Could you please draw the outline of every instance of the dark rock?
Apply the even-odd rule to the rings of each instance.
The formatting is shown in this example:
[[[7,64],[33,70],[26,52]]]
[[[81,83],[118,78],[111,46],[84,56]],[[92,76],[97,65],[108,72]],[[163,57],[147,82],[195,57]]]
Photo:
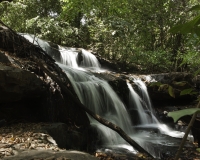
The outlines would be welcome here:
[[[34,37],[29,36],[31,43],[26,39],[8,28],[4,26],[0,28],[0,47],[2,52],[6,50],[6,55],[11,62],[12,63],[8,65],[0,62],[0,119],[5,119],[9,124],[18,121],[23,121],[36,122],[40,121],[57,122],[61,122],[73,125],[77,125],[81,128],[85,128],[89,125],[89,121],[87,116],[85,112],[79,108],[76,103],[72,100],[70,96],[73,95],[77,97],[73,88],[67,76],[57,64],[55,64],[55,60],[46,53],[41,47],[53,49],[56,49],[51,52],[58,52],[57,48],[54,44],[48,45],[50,44],[41,40],[42,46],[37,46],[32,44],[33,40],[36,44],[39,43],[40,39],[34,39]],[[63,93],[58,84],[52,80],[52,76],[56,76],[63,85],[68,86],[69,92],[72,94],[67,94]],[[4,60],[1,61],[8,62],[7,58],[3,54]],[[16,40],[19,43],[15,43]],[[55,56],[59,57],[60,55]]]
[[[194,84],[195,88],[199,89],[197,90],[200,91],[200,75],[196,75],[198,76],[195,76],[192,80]]]
[[[40,160],[99,160],[99,159],[87,153],[78,151],[70,150],[68,150],[57,152],[49,150],[25,150],[21,152],[19,152],[21,153],[15,156],[11,156],[3,158],[6,160]]]
[[[0,127],[2,127],[6,125],[6,121],[7,120],[3,119],[1,120],[0,121]]]
[[[7,66],[0,64],[0,103],[12,102],[17,101],[24,99],[30,99],[38,98],[42,96],[45,90],[42,80],[39,79],[35,74],[28,71],[22,70],[22,69],[10,66]]]
[[[40,130],[39,130],[40,132],[49,134],[56,142],[59,148],[71,149],[80,150],[87,150],[87,132],[87,128],[86,128],[82,130],[74,129],[70,129],[70,126],[67,125],[63,123],[53,123],[50,125],[45,126]]]
[[[80,66],[80,65],[83,60],[82,50],[81,52],[79,49],[78,53],[77,60],[78,65]]]
[[[183,72],[172,72],[170,73],[165,73],[155,74],[151,74],[151,77],[157,81],[163,83],[169,84],[173,82],[174,81],[180,82],[181,81],[187,81],[189,84],[193,84],[192,80],[194,76],[192,74]]]
[[[163,85],[165,84],[170,86],[173,88],[173,92],[175,97],[172,97],[169,93],[169,92],[168,88],[164,89],[159,89],[159,86],[152,86],[150,82],[148,86],[147,85],[149,94],[154,105],[158,106],[171,105],[175,105],[179,104],[180,105],[184,104],[188,104],[195,100],[196,98],[196,96],[187,94],[188,95],[180,95],[181,91],[186,90],[184,89],[189,89],[191,88],[195,90],[193,79],[193,75],[189,73],[177,72],[173,72],[171,73],[154,74],[150,75],[155,81],[159,82]],[[184,85],[180,85],[176,82],[185,82],[185,84]]]
[[[8,58],[4,53],[0,51],[0,62],[6,64],[10,64],[10,62]]]
[[[175,126],[175,124],[172,118],[173,117],[169,117],[167,116],[168,112],[164,111],[165,112],[159,113],[157,114],[158,118],[161,122],[162,123],[163,123],[170,127],[170,128],[174,128]]]

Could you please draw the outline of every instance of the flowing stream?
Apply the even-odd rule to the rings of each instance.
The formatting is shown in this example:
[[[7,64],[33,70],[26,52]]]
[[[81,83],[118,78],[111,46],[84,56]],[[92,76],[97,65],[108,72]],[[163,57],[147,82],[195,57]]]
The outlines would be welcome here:
[[[119,126],[128,134],[134,133],[133,132],[130,126],[131,126],[131,121],[128,113],[125,106],[117,95],[114,91],[106,81],[96,77],[89,71],[85,68],[92,68],[96,70],[94,71],[102,72],[99,67],[100,65],[95,57],[89,52],[82,50],[83,56],[83,60],[81,64],[82,67],[78,67],[72,63],[68,60],[62,64],[58,63],[58,64],[66,73],[72,84],[74,88],[76,93],[83,104],[95,113]],[[93,125],[100,129],[101,133],[103,134],[102,137],[104,137],[104,143],[109,144],[119,144],[121,140],[117,133],[106,127],[90,117],[91,126]],[[74,60],[74,55],[78,56],[76,52],[73,56],[69,50],[62,51],[62,62],[65,58],[67,53],[69,57],[71,56]]]
[[[94,76],[93,72],[105,72],[101,68],[101,66],[95,56],[89,52],[83,49],[81,51],[82,55],[80,64],[76,61],[78,61],[79,51],[75,50],[77,49],[69,48],[59,47],[61,58],[57,63],[66,73],[72,84],[81,102],[93,112],[110,121],[122,128],[126,133],[136,141],[151,154],[155,157],[160,157],[159,152],[154,150],[156,149],[152,146],[158,144],[169,145],[167,146],[173,145],[172,142],[167,142],[166,136],[160,136],[156,133],[152,133],[144,131],[137,133],[136,134],[129,114],[127,108],[137,110],[139,119],[138,127],[153,127],[158,129],[164,135],[168,135],[174,137],[183,137],[183,133],[178,132],[170,129],[164,124],[160,124],[156,117],[145,85],[140,79],[131,77],[131,82],[137,85],[139,92],[137,93],[133,88],[131,84],[127,82],[127,85],[129,89],[129,106],[125,106],[118,96],[108,83],[104,80]],[[88,116],[90,120],[92,126],[98,128],[98,131],[105,146],[115,146],[125,148],[135,153],[137,152],[129,145],[114,131],[96,121],[92,117]],[[33,41],[36,38],[31,35],[24,35],[29,41],[39,45],[49,54],[50,51],[48,43],[37,38],[37,43]],[[173,139],[173,143],[177,143],[174,141]]]
[[[100,67],[100,65],[95,56],[88,52],[82,49],[82,53],[83,59],[80,66],[77,64],[75,65],[65,58],[67,53],[69,59],[77,59],[78,53],[71,54],[72,51],[62,49],[62,60],[63,64],[58,63],[61,68],[65,71],[69,78],[79,98],[83,104],[95,113],[121,127],[125,132],[150,153],[155,157],[160,157],[159,152],[153,146],[159,144],[166,144],[166,136],[158,136],[158,134],[154,134],[145,131],[137,133],[133,129],[130,117],[126,108],[120,99],[114,91],[106,81],[97,77],[92,74],[91,69],[92,67],[93,72],[104,72]],[[150,128],[155,128],[163,134],[168,135],[174,137],[183,137],[183,133],[169,129],[166,125],[160,124],[155,115],[155,111],[153,110],[149,96],[145,84],[139,79],[132,79],[136,86],[137,84],[140,94],[135,91],[134,90],[130,83],[126,83],[129,89],[129,105],[134,108],[138,111],[140,124],[137,125],[137,127]],[[124,141],[117,133],[106,127],[90,117],[91,126],[92,125],[98,128],[102,139],[104,144],[108,146],[123,147],[135,152],[135,150]],[[172,141],[167,144],[172,146]]]

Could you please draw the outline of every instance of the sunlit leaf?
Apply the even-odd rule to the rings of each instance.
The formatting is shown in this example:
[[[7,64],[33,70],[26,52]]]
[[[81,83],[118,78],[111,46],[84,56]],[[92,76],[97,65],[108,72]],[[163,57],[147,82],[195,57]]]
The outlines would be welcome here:
[[[194,33],[196,33],[196,35],[200,37],[200,27],[199,26],[195,26],[194,29]]]
[[[195,149],[199,152],[200,152],[200,148]]]
[[[168,91],[169,95],[174,98],[175,98],[174,90],[172,86],[169,86]]]
[[[181,97],[183,95],[190,95],[192,93],[193,89],[194,88],[190,88],[188,89],[182,90],[180,93]]]
[[[177,86],[183,86],[187,84],[187,82],[185,81],[178,82],[174,81],[173,84]]]
[[[190,9],[187,11],[200,10],[200,5],[196,5],[194,6]]]
[[[200,112],[200,108],[188,108],[190,109],[185,109],[177,111],[170,112],[169,111],[168,116],[173,118],[174,122],[176,122],[182,117],[188,115],[192,115],[197,112]]]
[[[183,24],[180,24],[175,26],[168,31],[172,33],[177,33],[179,32],[183,34],[192,33],[194,33],[194,27],[198,25],[200,22],[200,15],[197,16],[192,20]]]
[[[162,84],[161,86],[160,84],[158,91],[162,91],[166,90],[169,86],[168,84]]]
[[[153,87],[154,86],[158,86],[158,87],[163,84],[160,82],[151,82],[149,86]]]

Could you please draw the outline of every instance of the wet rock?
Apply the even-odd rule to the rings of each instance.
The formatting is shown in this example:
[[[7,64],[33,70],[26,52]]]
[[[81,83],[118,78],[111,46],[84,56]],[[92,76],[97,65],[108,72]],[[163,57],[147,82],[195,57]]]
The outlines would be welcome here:
[[[0,51],[0,62],[6,64],[10,64],[10,62],[8,58],[4,53]]]
[[[2,127],[6,125],[6,121],[7,120],[3,119],[1,120],[0,121],[0,127]]]
[[[194,76],[192,74],[183,72],[173,72],[169,73],[165,73],[155,74],[151,74],[151,77],[157,81],[160,81],[158,82],[169,84],[173,82],[174,81],[180,82],[181,81],[186,81],[190,84],[193,84],[192,80]]]
[[[83,57],[82,52],[81,50],[78,51],[77,62],[80,67],[81,62],[83,61]]]
[[[171,73],[154,74],[150,75],[154,82],[150,82],[147,87],[148,87],[148,91],[152,101],[154,105],[158,106],[171,105],[175,105],[180,104],[178,105],[184,104],[188,104],[195,100],[196,98],[195,94],[193,95],[188,95],[190,94],[180,96],[181,91],[185,90],[186,89],[194,89],[195,92],[196,88],[195,90],[195,84],[193,80],[193,75],[189,73],[177,72]],[[161,83],[161,85],[165,85],[168,86],[168,87],[164,87],[161,89],[162,88],[158,85],[156,86],[152,85],[150,85],[156,81]],[[172,87],[172,91],[174,95],[174,97],[173,97],[169,94],[169,86]]]
[[[0,47],[2,52],[1,57],[5,57],[0,61],[0,119],[5,119],[9,124],[15,122],[23,121],[36,122],[40,121],[61,122],[74,125],[77,125],[81,128],[87,128],[89,121],[85,112],[77,107],[76,103],[70,98],[71,94],[77,97],[73,88],[68,78],[61,68],[59,68],[54,59],[47,54],[41,47],[32,44],[32,42],[38,43],[41,40],[31,37],[31,44],[28,40],[6,27],[2,26],[0,29]],[[53,80],[52,76],[57,78],[63,85],[68,86],[69,92],[72,94],[63,93],[58,84]],[[41,42],[43,43],[42,47],[56,50],[51,52],[58,52],[58,51],[55,45]],[[19,43],[15,43],[16,40]],[[59,58],[59,55],[55,56]]]
[[[68,126],[66,124],[62,123],[54,123],[50,125],[48,125],[46,126],[41,129],[41,132],[46,133],[47,133],[55,140],[57,145],[61,148],[71,149],[82,150],[86,150],[87,148],[87,143],[86,139],[87,135],[87,128],[78,131],[74,130],[70,130]]]
[[[57,44],[50,42],[47,43],[49,44],[47,53],[54,59],[58,62],[61,62],[61,56],[59,50],[59,46]]]
[[[108,70],[107,72],[95,73],[96,72],[92,73],[97,77],[98,77],[107,81],[112,88],[117,94],[124,103],[128,106],[128,99],[129,91],[128,87],[126,83],[126,81],[128,78],[128,76],[123,73],[109,72]]]

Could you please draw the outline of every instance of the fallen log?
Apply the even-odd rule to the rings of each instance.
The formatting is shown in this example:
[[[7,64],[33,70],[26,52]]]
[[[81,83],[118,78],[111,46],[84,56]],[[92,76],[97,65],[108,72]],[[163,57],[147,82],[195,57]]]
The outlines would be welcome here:
[[[11,52],[15,52],[17,50],[14,50],[20,46],[21,47],[19,51],[24,50],[26,50],[27,55],[22,55],[20,54],[22,53],[18,52],[17,56],[23,56],[28,57],[35,61],[38,65],[46,74],[52,78],[52,80],[56,82],[60,87],[63,92],[70,96],[70,97],[77,105],[79,107],[86,112],[96,120],[102,124],[117,132],[120,136],[132,146],[140,152],[141,152],[149,156],[150,157],[154,157],[139,145],[132,139],[118,126],[110,122],[98,115],[94,113],[81,103],[77,96],[66,86],[64,84],[59,78],[48,69],[48,66],[44,66],[47,62],[48,61],[52,63],[53,63],[53,61],[51,57],[46,54],[48,53],[45,52],[40,48],[33,45],[34,46],[33,49],[36,50],[37,50],[37,52],[45,54],[49,60],[45,60],[45,58],[38,54],[36,55],[34,55],[33,51],[32,53],[30,47],[31,49],[30,43],[25,44],[27,42],[22,42],[18,44],[14,44],[13,48],[9,48]],[[13,33],[13,37],[16,37],[20,39],[18,40],[21,40],[20,35],[16,34],[16,32],[11,29],[7,26],[1,21],[0,20],[0,24],[4,25],[9,30]],[[7,46],[3,46],[2,44],[1,48],[7,49]],[[53,65],[56,66],[56,64]]]
[[[154,157],[139,145],[124,132],[120,127],[116,125],[111,122],[108,121],[97,114],[94,113],[81,103],[79,99],[74,96],[68,88],[56,77],[45,67],[41,61],[37,61],[39,60],[35,58],[37,57],[33,57],[40,67],[44,72],[48,75],[60,86],[61,90],[70,96],[77,105],[91,116],[96,120],[102,124],[117,132],[123,139],[140,152],[144,153],[153,158]]]

